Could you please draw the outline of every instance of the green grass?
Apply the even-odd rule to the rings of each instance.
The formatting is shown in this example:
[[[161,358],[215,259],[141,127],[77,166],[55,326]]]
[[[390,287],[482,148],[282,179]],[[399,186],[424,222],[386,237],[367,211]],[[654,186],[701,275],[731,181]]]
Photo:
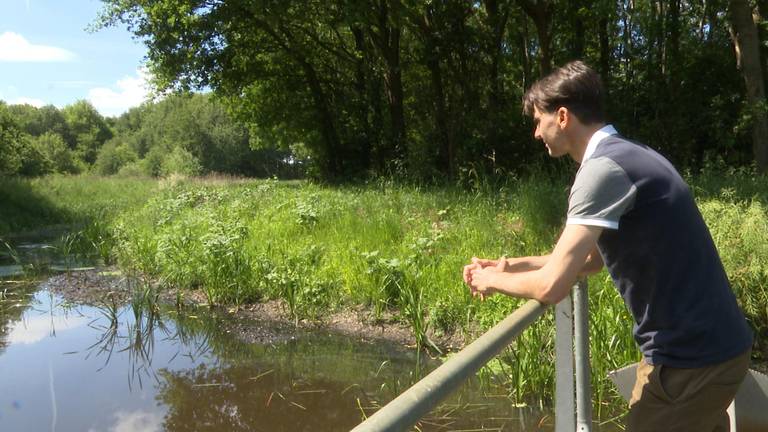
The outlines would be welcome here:
[[[495,295],[482,303],[471,298],[461,279],[461,269],[471,256],[492,257],[548,253],[562,228],[568,192],[568,178],[535,174],[521,180],[479,182],[468,189],[448,187],[421,187],[378,182],[358,186],[328,187],[299,182],[195,180],[157,183],[132,180],[99,180],[102,192],[87,191],[93,179],[60,177],[18,184],[45,198],[52,207],[87,216],[106,227],[94,231],[108,234],[111,243],[103,246],[128,271],[183,289],[202,289],[211,304],[241,304],[275,298],[283,298],[287,315],[296,320],[318,318],[331,311],[359,305],[367,305],[374,320],[388,312],[410,326],[420,344],[429,345],[432,332],[462,332],[474,337],[519,307],[520,300]],[[768,332],[768,179],[748,171],[710,172],[688,177],[720,252],[740,302],[757,334],[756,355],[766,355]],[[605,271],[590,278],[591,342],[594,393],[599,409],[617,405],[618,396],[604,377],[608,371],[638,360],[640,355],[631,336],[631,319]],[[484,374],[506,381],[512,398],[522,401],[552,397],[554,373],[554,324],[550,313],[525,332]],[[87,201],[78,196],[84,193],[93,197]]]
[[[73,176],[54,175],[45,177],[31,179],[21,178],[0,178],[0,236],[62,224],[77,226],[109,220],[118,213],[142,205],[157,187],[157,181],[149,179],[126,179],[85,176]]]

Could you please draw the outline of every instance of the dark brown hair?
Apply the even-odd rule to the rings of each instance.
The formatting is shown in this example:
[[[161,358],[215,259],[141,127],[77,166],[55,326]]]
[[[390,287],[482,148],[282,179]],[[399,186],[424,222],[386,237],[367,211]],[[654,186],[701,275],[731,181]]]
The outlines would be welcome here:
[[[572,61],[552,72],[532,85],[523,97],[523,110],[526,115],[532,116],[534,105],[539,111],[550,113],[561,107],[565,107],[570,111],[584,124],[591,124],[604,122],[603,100],[604,90],[600,76],[582,61]]]

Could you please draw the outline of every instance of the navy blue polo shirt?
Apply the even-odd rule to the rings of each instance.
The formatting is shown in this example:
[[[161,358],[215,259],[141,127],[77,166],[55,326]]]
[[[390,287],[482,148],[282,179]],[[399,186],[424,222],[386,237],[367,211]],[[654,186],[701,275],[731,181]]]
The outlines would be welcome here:
[[[629,141],[619,136],[610,125],[593,135],[571,190],[567,223],[605,227],[598,241],[598,247],[609,273],[634,319],[634,337],[648,363],[683,368],[704,367],[730,359],[746,351],[752,345],[752,333],[736,301],[714,243],[687,185],[672,165],[662,156],[647,146]]]

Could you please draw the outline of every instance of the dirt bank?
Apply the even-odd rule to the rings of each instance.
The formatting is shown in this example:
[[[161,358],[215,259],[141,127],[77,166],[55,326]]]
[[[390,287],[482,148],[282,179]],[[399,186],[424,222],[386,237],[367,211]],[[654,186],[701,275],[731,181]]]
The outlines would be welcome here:
[[[271,343],[289,338],[298,330],[324,330],[344,334],[364,340],[385,340],[411,347],[416,347],[416,340],[408,327],[395,319],[394,314],[384,314],[380,320],[373,320],[371,311],[362,307],[353,307],[349,309],[334,312],[315,321],[301,320],[297,323],[290,318],[287,307],[279,300],[271,300],[267,302],[236,307],[227,307],[219,306],[212,308],[217,314],[227,314],[231,319],[226,320],[230,331],[246,342],[257,343]],[[54,275],[43,282],[40,287],[60,295],[69,302],[97,305],[107,302],[126,303],[131,299],[132,291],[137,286],[115,269],[89,270]],[[175,290],[164,290],[160,296],[161,301],[173,304],[181,300],[185,307],[207,307],[207,300],[204,294],[198,291],[184,291],[180,297]],[[430,333],[429,337],[443,352],[461,349],[465,344],[465,337],[458,333],[449,335]]]

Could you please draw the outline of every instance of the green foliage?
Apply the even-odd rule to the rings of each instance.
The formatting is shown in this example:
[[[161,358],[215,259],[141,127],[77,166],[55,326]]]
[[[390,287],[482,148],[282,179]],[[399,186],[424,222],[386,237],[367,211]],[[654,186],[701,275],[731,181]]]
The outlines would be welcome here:
[[[41,176],[53,172],[53,163],[48,156],[46,149],[41,144],[39,140],[32,139],[28,136],[24,136],[20,142],[21,146],[20,157],[22,162],[17,174],[29,177]]]
[[[203,252],[202,259],[203,288],[211,304],[222,302],[239,304],[245,302],[255,302],[261,297],[257,291],[251,273],[252,266],[250,258],[245,252],[244,243],[248,233],[247,228],[243,225],[214,219],[206,234],[200,238]]]
[[[22,150],[22,134],[18,125],[9,112],[7,106],[0,101],[0,176],[12,175],[16,173],[22,164],[21,154]]]
[[[186,288],[200,287],[212,303],[239,304],[267,297],[282,299],[288,316],[295,320],[320,318],[334,308],[352,304],[368,305],[374,320],[391,315],[410,326],[417,341],[427,347],[434,332],[460,331],[474,335],[497,323],[520,305],[520,301],[497,295],[483,302],[473,301],[461,280],[461,268],[471,256],[497,257],[548,253],[562,225],[567,178],[538,173],[525,178],[499,182],[483,182],[497,187],[469,192],[447,188],[425,189],[381,183],[365,187],[331,188],[275,181],[235,183],[224,186],[185,180],[155,197],[140,211],[121,222],[117,254],[121,265],[136,269],[146,269],[169,284]],[[768,335],[767,293],[768,263],[763,258],[767,252],[766,179],[748,170],[731,172],[707,171],[690,179],[739,299],[761,342]],[[609,371],[635,361],[640,357],[631,334],[632,320],[606,272],[590,277],[591,309],[591,351],[604,354],[593,358],[593,386],[599,406],[618,397],[603,377]],[[532,394],[549,396],[553,378],[553,318],[548,315],[525,332],[490,373],[508,382],[513,398],[524,401]],[[758,341],[756,353],[766,349]],[[124,221],[134,221],[128,230]]]
[[[107,142],[100,150],[93,167],[94,171],[98,174],[103,175],[113,175],[119,172],[124,166],[137,161],[138,157],[136,153],[127,144],[121,143],[113,139]]]
[[[166,176],[173,174],[178,174],[188,176],[192,176],[199,175],[202,171],[202,167],[198,159],[191,153],[181,147],[175,147],[171,153],[164,159],[161,165],[160,170],[161,175]]]
[[[104,119],[98,111],[88,102],[83,99],[73,104],[65,107],[62,112],[71,135],[72,142],[68,144],[73,148],[80,159],[89,164],[93,164],[96,159],[98,151],[105,142],[113,136],[112,132]]]
[[[77,162],[73,152],[66,144],[62,136],[53,132],[46,132],[33,139],[35,144],[47,160],[50,161],[51,172],[65,174],[77,174],[83,169]]]
[[[530,121],[521,115],[520,99],[527,86],[556,66],[579,57],[600,72],[607,86],[608,116],[623,134],[657,148],[679,166],[701,167],[707,155],[721,154],[731,166],[747,165],[754,159],[748,131],[755,109],[747,104],[741,74],[737,71],[727,19],[727,2],[673,2],[665,8],[649,2],[572,2],[503,0],[468,3],[461,0],[356,2],[345,0],[277,3],[265,0],[220,2],[203,6],[177,0],[152,2],[107,0],[100,23],[105,26],[123,23],[146,42],[157,84],[166,89],[212,89],[249,130],[251,147],[306,153],[304,171],[332,182],[363,176],[410,176],[419,180],[459,176],[462,170],[474,170],[484,176],[500,168],[518,173],[542,161],[540,147],[530,144]],[[190,147],[185,147],[198,157],[207,171],[208,159]]]
[[[169,174],[162,167],[164,161],[177,147],[195,157],[198,163],[197,173],[213,172],[265,176],[272,170],[280,171],[281,163],[274,160],[274,155],[267,153],[261,154],[250,149],[249,144],[250,137],[247,128],[229,115],[224,106],[210,94],[173,94],[161,101],[154,103],[147,103],[124,114],[115,120],[116,139],[131,148],[140,160],[138,165],[128,171],[134,173],[140,172],[148,176],[164,176]],[[106,145],[102,151],[109,151]]]
[[[733,288],[756,334],[756,354],[768,359],[768,274],[768,195],[768,179],[764,176],[757,175],[753,170],[728,170],[726,175],[714,175],[712,170],[693,178],[694,191],[699,197],[700,208],[719,250]]]

